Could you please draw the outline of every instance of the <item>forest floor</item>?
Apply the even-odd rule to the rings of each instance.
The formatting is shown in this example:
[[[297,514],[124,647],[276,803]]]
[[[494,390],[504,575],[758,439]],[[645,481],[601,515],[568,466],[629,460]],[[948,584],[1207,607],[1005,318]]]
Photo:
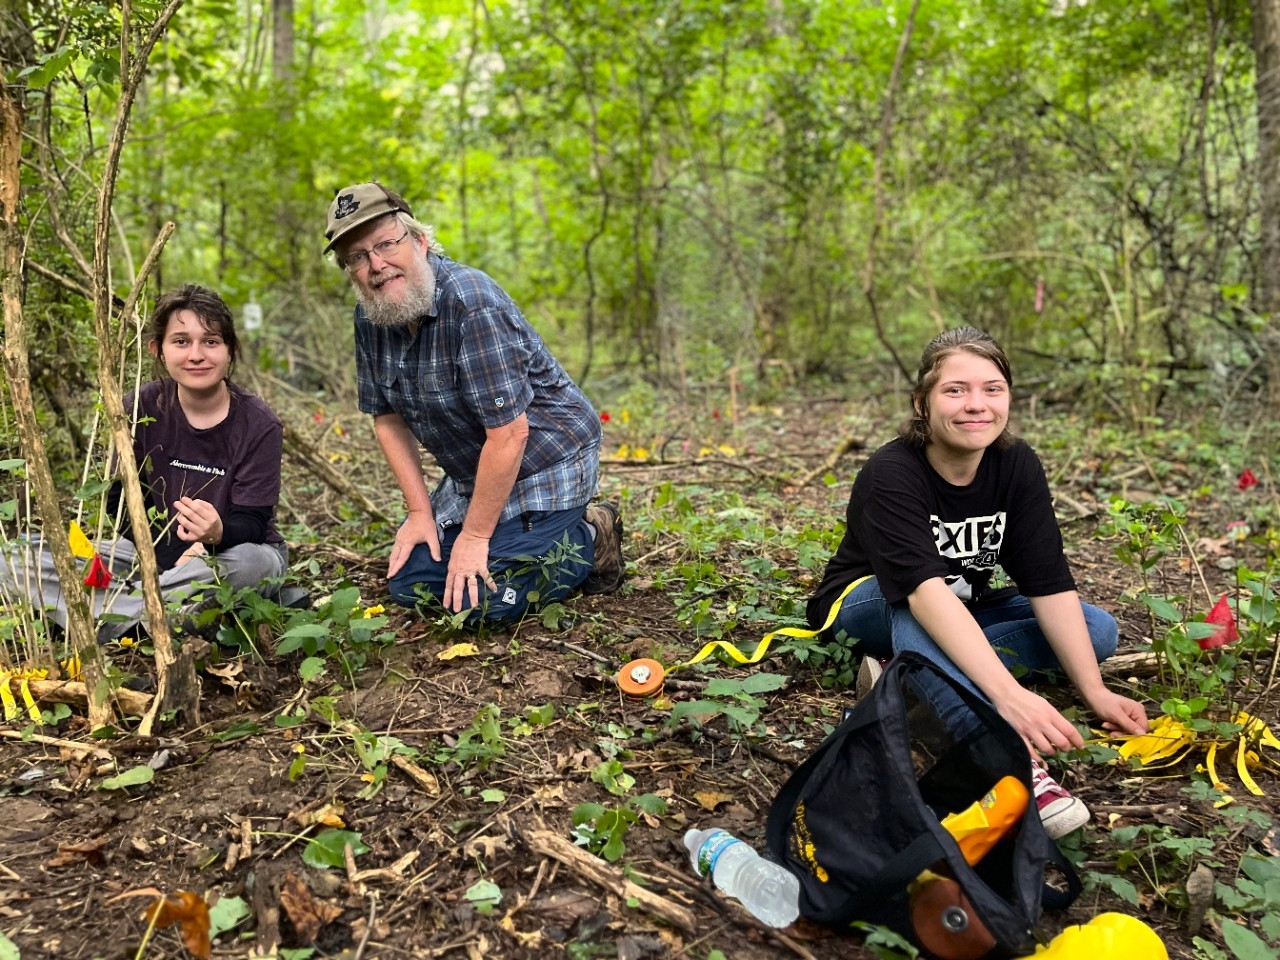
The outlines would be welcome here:
[[[729,416],[708,412],[700,435],[690,421],[667,426],[676,439],[634,460],[641,433],[612,413],[608,449],[630,440],[628,456],[606,458],[601,495],[623,503],[630,577],[616,596],[571,598],[554,629],[533,617],[511,629],[466,636],[401,608],[388,609],[394,640],[346,683],[334,664],[323,677],[301,680],[298,655],[211,659],[204,673],[201,725],[171,726],[155,738],[91,739],[77,716],[44,733],[94,747],[89,755],[49,743],[0,739],[0,928],[26,960],[188,956],[176,928],[148,931],[145,890],[192,891],[216,906],[215,957],[263,956],[274,942],[281,958],[592,957],[862,958],[875,956],[859,936],[835,936],[803,921],[778,933],[694,879],[681,837],[692,826],[722,825],[761,848],[767,811],[778,788],[835,724],[854,692],[831,674],[856,662],[776,651],[757,666],[690,668],[667,683],[667,705],[622,696],[612,678],[634,656],[683,661],[718,632],[746,651],[773,627],[771,589],[792,604],[806,596],[830,549],[856,467],[892,430],[893,422],[829,397]],[[1279,858],[1275,778],[1258,777],[1268,796],[1251,797],[1235,779],[1233,761],[1219,760],[1237,802],[1221,811],[1191,786],[1197,757],[1145,776],[1090,756],[1068,762],[1060,779],[1091,806],[1093,821],[1063,844],[1087,881],[1086,893],[1068,911],[1044,915],[1046,935],[1110,909],[1139,916],[1158,931],[1173,958],[1214,957],[1190,932],[1183,883],[1199,861],[1229,887],[1246,848]],[[1201,612],[1235,586],[1234,563],[1262,566],[1260,546],[1223,533],[1247,508],[1227,468],[1207,478],[1163,449],[1089,449],[1080,426],[1021,428],[1045,458],[1081,593],[1118,615],[1124,653],[1140,649],[1152,631],[1143,607],[1120,599],[1141,585],[1135,567],[1121,563],[1103,528],[1110,493],[1138,501],[1163,493],[1189,497],[1188,550],[1172,551],[1151,569],[1153,582]],[[364,520],[296,460],[287,465],[284,520],[313,533],[292,558],[316,594],[346,580],[372,605],[385,595],[385,554],[358,540]],[[364,425],[332,431],[332,416],[317,411],[314,443],[381,506],[399,501]],[[586,802],[635,813],[616,822],[626,852],[614,864],[572,845],[574,808]],[[739,680],[761,671],[787,677],[780,689],[726,698],[732,712],[674,721],[670,704],[703,696],[708,678]],[[312,841],[328,824],[359,835],[354,857]],[[146,763],[157,771],[148,784],[104,790],[106,778]],[[1149,697],[1153,677],[1137,670],[1108,677],[1113,686]],[[1211,910],[1194,934],[1222,951],[1219,912]],[[119,650],[119,663],[145,676],[147,660]],[[665,813],[637,811],[645,793],[663,798]],[[476,653],[445,660],[439,654],[467,640]],[[1045,694],[1067,708],[1070,691],[1050,688]],[[1247,806],[1259,817],[1227,816]]]

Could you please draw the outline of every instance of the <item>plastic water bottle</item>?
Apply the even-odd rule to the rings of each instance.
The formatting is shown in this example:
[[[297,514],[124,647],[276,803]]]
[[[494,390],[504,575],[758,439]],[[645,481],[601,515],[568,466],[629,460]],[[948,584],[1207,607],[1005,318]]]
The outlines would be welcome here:
[[[691,829],[685,834],[684,843],[690,854],[691,862],[699,877],[711,875],[715,886],[724,893],[735,898],[754,916],[762,922],[776,928],[786,927],[799,916],[799,884],[797,878],[783,866],[763,858],[749,845],[722,829],[713,828],[705,830]]]

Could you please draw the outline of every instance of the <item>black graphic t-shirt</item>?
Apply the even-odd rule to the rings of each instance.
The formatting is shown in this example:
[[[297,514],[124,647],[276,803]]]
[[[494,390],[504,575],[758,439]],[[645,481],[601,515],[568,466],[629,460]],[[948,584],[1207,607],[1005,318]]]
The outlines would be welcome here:
[[[814,628],[823,623],[833,602],[850,582],[868,574],[876,576],[882,593],[891,604],[904,600],[923,582],[941,576],[961,600],[971,604],[994,597],[988,589],[995,566],[1000,565],[1025,596],[1044,596],[1076,589],[1064,552],[1043,469],[1033,450],[1019,439],[1009,449],[987,447],[973,483],[962,487],[946,482],[929,464],[923,449],[894,440],[879,449],[866,463],[855,480],[847,512],[847,531],[806,611]]]
[[[254,542],[283,543],[272,516],[280,495],[283,426],[266,402],[230,383],[231,407],[223,422],[203,430],[191,426],[177,401],[177,384],[168,378],[145,383],[139,390],[134,445],[141,480],[153,518],[157,562],[162,570],[170,567],[190,544],[177,539],[171,503],[185,496],[210,502],[226,524],[236,508],[263,508],[268,518],[263,534]],[[125,401],[126,412],[133,413],[132,394]],[[224,534],[223,548],[235,544]]]

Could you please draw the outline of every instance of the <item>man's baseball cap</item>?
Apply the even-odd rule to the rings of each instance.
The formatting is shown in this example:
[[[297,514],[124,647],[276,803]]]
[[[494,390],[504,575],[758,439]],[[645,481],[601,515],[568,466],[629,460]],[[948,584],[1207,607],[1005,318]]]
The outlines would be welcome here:
[[[412,216],[412,211],[404,199],[375,181],[353,185],[338,191],[328,210],[325,235],[328,243],[323,252],[328,253],[342,236],[375,219],[390,213],[401,211]]]

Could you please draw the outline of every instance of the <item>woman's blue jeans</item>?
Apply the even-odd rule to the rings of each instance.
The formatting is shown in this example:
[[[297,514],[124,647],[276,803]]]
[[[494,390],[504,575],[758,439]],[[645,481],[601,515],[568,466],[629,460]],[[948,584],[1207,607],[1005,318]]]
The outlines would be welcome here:
[[[905,650],[915,651],[931,661],[951,677],[987,700],[977,685],[954,664],[912,614],[906,601],[887,603],[874,576],[858,586],[845,598],[831,630],[837,637],[843,633],[864,655],[885,659]],[[1006,599],[968,607],[1004,665],[1020,678],[1041,676],[1061,670],[1061,666],[1033,614],[1030,601],[1019,594]],[[919,692],[929,703],[952,736],[961,738],[977,725],[974,716],[948,686],[935,678],[924,678]],[[1114,654],[1118,641],[1118,624],[1110,614],[1091,604],[1081,604],[1096,659],[1101,662]]]

